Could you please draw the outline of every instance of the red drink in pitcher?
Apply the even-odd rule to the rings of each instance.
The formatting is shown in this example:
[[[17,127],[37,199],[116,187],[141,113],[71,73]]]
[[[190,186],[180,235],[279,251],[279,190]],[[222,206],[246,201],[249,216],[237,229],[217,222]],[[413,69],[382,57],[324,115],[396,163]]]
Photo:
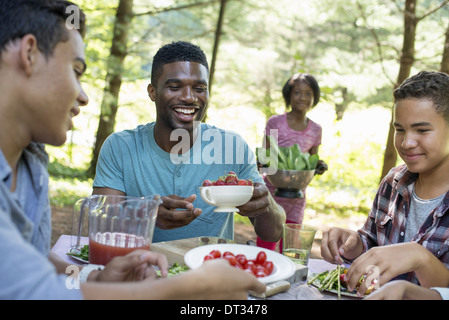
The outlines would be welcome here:
[[[106,265],[111,259],[117,256],[122,256],[139,249],[150,250],[150,245],[146,243],[144,238],[129,234],[117,233],[97,233],[94,239],[89,239],[89,263],[102,265]]]

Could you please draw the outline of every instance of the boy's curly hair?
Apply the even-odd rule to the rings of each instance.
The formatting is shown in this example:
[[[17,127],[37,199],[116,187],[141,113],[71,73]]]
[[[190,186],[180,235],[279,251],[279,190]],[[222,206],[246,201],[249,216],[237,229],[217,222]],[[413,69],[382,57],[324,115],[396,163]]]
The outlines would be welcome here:
[[[427,99],[432,101],[438,114],[441,114],[448,124],[449,122],[449,75],[443,72],[431,71],[422,71],[417,74],[407,79],[393,92],[394,101],[396,104],[399,100],[408,99]]]

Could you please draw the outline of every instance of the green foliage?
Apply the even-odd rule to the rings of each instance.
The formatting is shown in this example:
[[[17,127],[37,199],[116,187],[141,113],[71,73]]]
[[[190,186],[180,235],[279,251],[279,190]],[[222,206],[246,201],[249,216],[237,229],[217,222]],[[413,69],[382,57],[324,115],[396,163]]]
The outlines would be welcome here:
[[[92,179],[84,180],[80,180],[76,178],[72,179],[71,178],[59,179],[50,176],[49,191],[50,202],[52,206],[61,207],[72,207],[78,199],[91,195],[92,191]]]
[[[383,148],[380,144],[374,143],[369,143],[365,146],[351,150],[346,154],[336,152],[332,157],[326,158],[326,162],[329,166],[329,170],[325,172],[322,176],[315,176],[307,190],[308,203],[308,207],[320,212],[331,214],[336,214],[343,217],[348,217],[354,214],[368,214],[372,204],[378,185],[380,165],[383,154]]]
[[[61,162],[54,161],[49,163],[48,168],[49,173],[52,177],[60,179],[77,179],[83,181],[87,180],[88,178],[86,174],[86,169],[84,168],[76,168],[67,166],[60,163]]]
[[[390,108],[392,83],[396,79],[403,31],[403,1],[363,0],[312,0],[300,1],[278,0],[228,1],[223,32],[217,59],[213,93],[208,112],[208,120],[211,124],[241,133],[253,149],[261,145],[265,123],[270,115],[286,112],[281,93],[282,85],[294,72],[309,72],[317,77],[323,94],[319,104],[313,111],[323,109],[334,117],[334,105],[340,98],[337,88],[346,88],[351,101],[345,118],[351,115],[350,109],[364,110],[374,105]],[[77,198],[91,193],[91,180],[86,180],[83,172],[90,162],[90,154],[94,141],[105,82],[107,61],[109,56],[115,12],[119,1],[93,0],[81,0],[77,2],[87,15],[86,57],[88,68],[82,83],[90,98],[89,107],[81,108],[81,115],[74,119],[76,129],[72,131],[70,143],[60,148],[48,148],[52,160],[49,169],[52,176],[51,196],[53,203],[72,205]],[[184,10],[172,10],[159,14],[138,15],[133,19],[119,102],[116,131],[130,128],[155,119],[155,111],[146,91],[153,55],[161,45],[176,40],[184,40],[199,44],[210,58],[219,6],[217,2]],[[389,119],[372,120],[380,137],[371,134],[363,135],[364,143],[351,143],[359,138],[365,129],[362,125],[357,132],[351,132],[349,142],[344,136],[356,122],[350,120],[338,130],[332,130],[336,123],[323,121],[321,116],[315,121],[322,125],[324,132],[332,131],[323,141],[319,154],[329,165],[329,171],[313,180],[308,190],[308,206],[332,213],[367,212],[377,187],[381,166]],[[447,6],[421,21],[417,32],[415,69],[439,69],[445,30],[449,22]],[[159,0],[155,1],[135,0],[134,13],[152,12],[197,2],[194,0]],[[418,1],[417,11],[420,16],[436,6],[435,1]],[[338,202],[337,198],[346,199],[345,203]]]

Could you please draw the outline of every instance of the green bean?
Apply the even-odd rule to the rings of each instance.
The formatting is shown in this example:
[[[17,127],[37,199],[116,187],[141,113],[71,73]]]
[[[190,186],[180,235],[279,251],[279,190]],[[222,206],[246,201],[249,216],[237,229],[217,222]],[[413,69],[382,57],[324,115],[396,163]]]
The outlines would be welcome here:
[[[338,294],[338,300],[340,300],[341,296],[341,290],[340,275],[341,274],[340,265],[337,266],[338,274],[338,279],[337,277],[338,285],[338,291],[337,296]]]
[[[311,285],[309,284],[311,284],[317,279],[321,276],[325,274],[325,273],[329,271],[324,271],[326,272],[323,272],[319,274],[318,274],[307,282],[307,284]]]
[[[342,286],[340,278],[342,274],[343,269],[339,264],[336,269],[330,271],[326,271],[316,275],[307,282],[307,284],[313,284],[317,279],[320,280],[320,284],[317,288],[321,291],[326,290],[331,290],[333,289],[337,291],[338,299],[342,298],[341,297],[341,294]],[[325,278],[321,281],[320,278]]]

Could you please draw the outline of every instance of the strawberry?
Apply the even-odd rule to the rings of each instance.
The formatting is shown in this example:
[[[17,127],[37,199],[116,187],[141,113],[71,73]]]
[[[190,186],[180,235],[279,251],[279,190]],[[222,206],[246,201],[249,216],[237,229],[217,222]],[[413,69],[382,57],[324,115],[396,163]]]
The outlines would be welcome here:
[[[202,186],[212,186],[213,185],[212,181],[211,181],[207,179],[202,183]]]
[[[243,179],[239,179],[238,181],[238,185],[243,185],[244,186],[248,185],[248,184],[247,180]]]
[[[225,180],[225,184],[228,185],[237,185],[238,181],[238,180],[237,176],[228,175]]]
[[[207,179],[203,182],[202,186],[207,186],[214,185],[212,186],[232,185],[248,185],[252,186],[253,184],[251,180],[249,179],[238,179],[237,174],[233,171],[229,171],[228,173],[224,175],[219,177],[218,180],[214,181],[213,182]]]
[[[237,185],[238,181],[238,178],[235,172],[231,171],[229,171],[225,177],[225,184],[228,185]]]
[[[232,171],[229,171],[227,175],[228,176],[232,176],[237,177],[236,173]]]

